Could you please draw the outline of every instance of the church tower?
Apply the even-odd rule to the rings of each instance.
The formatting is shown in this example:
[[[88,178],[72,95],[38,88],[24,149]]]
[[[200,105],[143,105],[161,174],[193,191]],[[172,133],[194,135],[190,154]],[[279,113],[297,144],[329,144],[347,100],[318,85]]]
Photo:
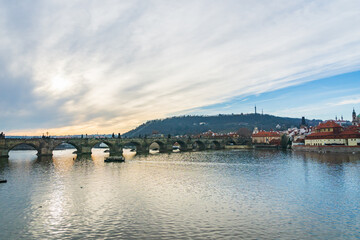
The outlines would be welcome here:
[[[304,116],[303,115],[301,122],[300,128],[303,128],[307,126],[306,121]]]
[[[356,119],[357,121],[356,117],[356,113],[354,108],[353,107],[352,117],[352,121],[353,125],[356,125]]]

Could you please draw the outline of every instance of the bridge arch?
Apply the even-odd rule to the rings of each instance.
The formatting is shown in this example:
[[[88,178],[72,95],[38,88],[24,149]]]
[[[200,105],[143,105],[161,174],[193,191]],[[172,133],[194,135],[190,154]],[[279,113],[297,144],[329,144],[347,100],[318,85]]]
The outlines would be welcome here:
[[[166,144],[161,141],[157,140],[156,140],[154,141],[153,141],[148,145],[149,151],[152,150],[158,150],[160,153],[165,152],[167,151],[166,146]],[[152,146],[156,145],[154,146],[158,145],[158,149],[151,148],[151,146]]]
[[[227,139],[225,143],[227,145],[236,145],[237,144],[235,140],[233,139]]]
[[[173,141],[172,142],[173,150],[177,149],[177,148],[177,146],[180,151],[187,151],[188,149],[186,148],[188,148],[186,143],[184,141],[180,140],[175,140]],[[174,148],[175,146],[176,148]]]
[[[96,142],[92,144],[92,148],[96,146],[97,145],[101,144],[102,143],[106,144],[109,148],[113,147],[113,144],[108,141],[104,140],[98,140],[100,141],[96,141]]]
[[[211,149],[216,150],[217,150],[221,149],[221,145],[219,141],[213,140],[211,143]]]
[[[201,151],[206,150],[206,146],[205,143],[199,140],[197,140],[193,142],[193,150],[197,151]]]
[[[110,152],[113,151],[114,151],[114,147],[113,144],[112,144],[105,140],[101,140],[97,141],[91,145],[91,149],[95,148],[96,146],[100,146],[102,143],[106,145]]]
[[[9,151],[13,150],[18,147],[21,146],[27,146],[25,145],[32,147],[34,150],[38,150],[39,148],[40,147],[32,143],[22,142],[24,143],[18,143],[13,145],[9,147]]]
[[[77,153],[81,152],[81,148],[75,143],[71,141],[62,141],[58,143],[57,143],[52,150],[52,151],[56,150],[56,147],[57,149],[60,145],[67,144],[68,144],[72,146],[76,149]]]
[[[24,149],[27,150],[32,150],[36,151],[36,153],[38,156],[40,152],[39,149],[41,148],[33,143],[21,142],[19,143],[14,144],[8,148],[7,155],[9,156],[10,151],[15,150],[20,147],[22,146],[25,147],[27,146],[27,148],[30,147],[33,149]]]
[[[134,150],[138,153],[143,152],[143,148],[141,144],[139,142],[135,141],[130,141],[128,142],[127,142],[123,144],[123,148],[128,148],[130,147],[132,149],[136,149]]]
[[[96,142],[95,142],[92,147],[91,149],[94,148],[97,144],[99,148],[101,145],[102,144],[106,145],[106,147],[104,146],[100,148],[108,148],[105,150],[102,149],[100,152],[110,153],[110,155],[116,155],[114,156],[122,155],[123,153],[123,145],[120,143],[116,141],[115,142],[111,142],[107,140],[100,140]],[[136,145],[134,145],[134,148],[136,148]],[[93,151],[96,152],[96,151],[97,150]]]

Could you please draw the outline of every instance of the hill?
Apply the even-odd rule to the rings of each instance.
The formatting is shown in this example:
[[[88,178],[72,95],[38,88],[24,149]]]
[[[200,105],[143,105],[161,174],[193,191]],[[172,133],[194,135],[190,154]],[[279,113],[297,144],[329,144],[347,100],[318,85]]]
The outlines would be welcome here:
[[[247,128],[252,131],[256,126],[260,130],[268,130],[272,129],[275,130],[277,125],[281,126],[280,131],[292,127],[299,127],[301,120],[300,118],[277,117],[272,115],[252,114],[238,114],[224,115],[220,114],[215,116],[180,116],[163,119],[147,121],[147,122],[124,134],[125,137],[134,137],[148,135],[148,136],[154,133],[177,135],[193,135],[205,132],[209,130],[219,133],[235,132],[241,128]],[[306,120],[306,123],[310,126],[318,125],[321,120],[314,120]]]

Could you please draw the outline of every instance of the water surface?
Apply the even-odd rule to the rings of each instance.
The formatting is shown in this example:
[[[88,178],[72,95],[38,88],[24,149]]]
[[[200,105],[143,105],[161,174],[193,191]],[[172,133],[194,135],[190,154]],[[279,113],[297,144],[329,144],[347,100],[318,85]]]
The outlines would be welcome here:
[[[313,239],[355,239],[360,237],[360,155],[300,153],[269,151],[215,151],[128,156],[126,163],[104,163],[103,149],[93,149],[93,156],[78,157],[69,150],[55,151],[53,158],[36,158],[36,152],[26,151],[11,151],[9,160],[0,160],[0,177],[8,180],[7,184],[0,184],[0,239],[145,239]]]

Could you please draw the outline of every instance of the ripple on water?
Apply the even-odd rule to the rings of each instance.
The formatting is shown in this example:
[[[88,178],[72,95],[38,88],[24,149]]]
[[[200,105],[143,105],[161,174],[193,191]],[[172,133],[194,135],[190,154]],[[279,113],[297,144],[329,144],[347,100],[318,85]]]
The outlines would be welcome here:
[[[92,156],[77,156],[68,151],[57,151],[53,158],[39,159],[31,153],[22,151],[11,153],[9,160],[0,160],[0,177],[8,178],[8,183],[0,186],[0,239],[70,239],[77,238],[100,239],[132,239],[205,239],[209,238],[234,239],[302,239],[306,238],[327,239],[333,238],[350,239],[359,238],[360,223],[359,218],[360,177],[359,155],[346,155],[326,156],[319,154],[278,152],[274,151],[218,151],[163,154],[128,156],[125,163],[104,163],[104,158],[109,155],[100,150],[94,150]]]

